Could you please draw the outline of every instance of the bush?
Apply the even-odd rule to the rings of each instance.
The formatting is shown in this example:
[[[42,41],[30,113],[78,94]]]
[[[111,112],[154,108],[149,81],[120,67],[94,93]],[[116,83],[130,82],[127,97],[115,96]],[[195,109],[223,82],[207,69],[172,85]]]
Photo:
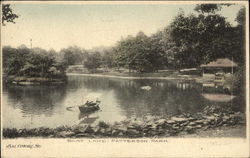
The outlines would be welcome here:
[[[225,78],[225,86],[229,89],[231,93],[238,94],[244,94],[245,92],[245,68],[243,67],[239,67],[237,71],[237,72],[230,76]]]

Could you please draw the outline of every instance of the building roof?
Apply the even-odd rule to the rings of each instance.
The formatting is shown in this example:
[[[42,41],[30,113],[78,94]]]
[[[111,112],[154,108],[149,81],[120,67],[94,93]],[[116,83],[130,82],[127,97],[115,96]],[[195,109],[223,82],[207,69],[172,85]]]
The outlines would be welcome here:
[[[226,58],[219,58],[221,59],[216,59],[218,60],[210,62],[207,64],[202,64],[201,67],[237,67],[238,65],[234,62],[233,61]]]

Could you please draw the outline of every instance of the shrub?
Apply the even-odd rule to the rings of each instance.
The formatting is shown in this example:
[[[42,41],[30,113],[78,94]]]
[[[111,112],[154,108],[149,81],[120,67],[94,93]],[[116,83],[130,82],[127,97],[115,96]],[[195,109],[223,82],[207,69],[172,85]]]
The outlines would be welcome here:
[[[244,94],[245,92],[245,68],[243,67],[239,67],[237,71],[238,72],[236,72],[232,75],[230,77],[226,77],[225,80],[225,84],[228,88],[229,87],[230,92],[236,94],[236,93],[239,94]]]

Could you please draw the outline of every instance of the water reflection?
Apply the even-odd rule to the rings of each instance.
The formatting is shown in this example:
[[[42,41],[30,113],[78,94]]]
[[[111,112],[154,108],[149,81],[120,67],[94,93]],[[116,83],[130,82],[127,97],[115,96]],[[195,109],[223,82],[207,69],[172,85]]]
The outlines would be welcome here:
[[[92,124],[96,122],[99,118],[98,112],[93,112],[95,113],[79,113],[79,119],[78,124]]]
[[[158,81],[148,81],[150,82],[141,81],[135,80],[137,81],[133,81],[133,86],[129,88],[121,86],[117,88],[116,94],[121,102],[121,106],[124,110],[128,116],[133,114],[137,117],[142,117],[146,114],[157,115],[164,115],[164,116],[172,114],[172,115],[179,114],[183,112],[193,112],[198,111],[202,108],[204,101],[199,95],[199,91],[194,88],[193,89],[185,87],[179,86],[180,85],[173,82],[167,82],[159,84],[158,85]],[[150,91],[141,90],[140,87],[145,85],[153,87]],[[198,88],[198,84],[197,86],[196,88]]]
[[[197,112],[207,105],[212,104],[225,104],[222,102],[218,102],[209,100],[203,97],[204,89],[203,85],[193,82],[182,82],[162,80],[131,80],[112,78],[78,76],[69,76],[67,85],[63,86],[4,86],[3,91],[3,116],[4,126],[9,127],[27,127],[46,126],[53,127],[61,124],[72,125],[76,123],[93,123],[100,119],[109,122],[120,121],[127,118],[134,117],[142,118],[148,115],[160,116],[164,117],[188,112],[193,113]],[[90,94],[90,93],[99,94],[101,103],[100,108],[101,110],[93,114],[89,115],[79,113],[78,105],[82,105],[84,102],[84,98]],[[239,97],[235,97],[230,103],[239,108]],[[151,86],[150,90],[140,89],[144,86]],[[66,108],[71,106],[76,106],[71,111]]]
[[[172,81],[152,80],[124,80],[113,78],[104,78],[82,77],[72,76],[71,80],[76,80],[71,86],[81,85],[93,91],[109,91],[113,90],[115,97],[118,101],[119,107],[123,113],[127,117],[142,117],[145,115],[172,115],[179,114],[183,112],[190,112],[192,113],[198,111],[210,102],[205,100],[200,94],[202,89],[201,84],[193,83],[181,82],[177,83]],[[153,88],[151,90],[147,91],[141,89],[142,86],[149,86]],[[113,104],[111,101],[109,104]]]
[[[213,83],[203,83],[202,86],[202,94],[201,94],[205,99],[211,101],[209,102],[216,103],[220,102],[223,104],[231,105],[232,109],[236,111],[245,111],[246,103],[245,96],[245,92],[240,93],[236,94],[233,94],[230,90],[231,87],[229,85],[222,83],[217,83],[211,82]]]
[[[65,86],[26,86],[10,85],[6,86],[5,84],[3,91],[7,93],[8,95],[8,99],[7,104],[12,107],[16,109],[21,109],[23,115],[41,115],[43,114],[48,116],[53,115],[54,111],[54,108],[56,108],[56,106],[61,104],[65,96],[66,92]]]

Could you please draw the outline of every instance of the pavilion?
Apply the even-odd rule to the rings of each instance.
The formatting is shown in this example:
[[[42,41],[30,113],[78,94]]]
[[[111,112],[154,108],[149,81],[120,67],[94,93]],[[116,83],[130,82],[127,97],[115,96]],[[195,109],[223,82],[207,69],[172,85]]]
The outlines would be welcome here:
[[[203,80],[208,81],[219,81],[219,82],[224,80],[225,79],[225,75],[229,75],[233,74],[235,70],[238,66],[236,63],[231,60],[230,60],[227,58],[220,58],[216,60],[208,63],[209,64],[203,64],[200,66],[202,69]]]

